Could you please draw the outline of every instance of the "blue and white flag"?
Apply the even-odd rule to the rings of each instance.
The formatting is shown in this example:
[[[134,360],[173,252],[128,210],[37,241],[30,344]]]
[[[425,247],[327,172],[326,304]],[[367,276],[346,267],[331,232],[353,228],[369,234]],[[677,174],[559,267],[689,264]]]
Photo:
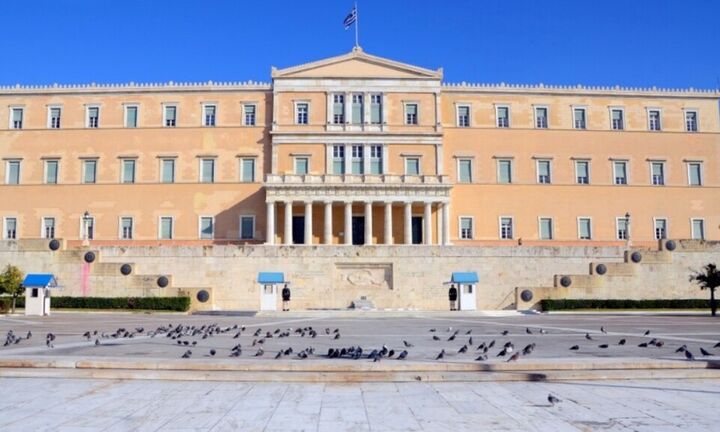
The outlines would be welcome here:
[[[343,22],[346,31],[353,23],[355,23],[357,19],[357,10],[354,6],[350,13],[346,16]]]

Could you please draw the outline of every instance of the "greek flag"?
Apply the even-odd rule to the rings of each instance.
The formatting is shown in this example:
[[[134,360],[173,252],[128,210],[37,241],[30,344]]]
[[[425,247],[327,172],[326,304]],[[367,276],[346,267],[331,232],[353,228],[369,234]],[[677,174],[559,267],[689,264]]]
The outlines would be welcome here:
[[[355,23],[357,19],[357,10],[354,6],[350,13],[346,16],[343,22],[346,31],[353,23]]]

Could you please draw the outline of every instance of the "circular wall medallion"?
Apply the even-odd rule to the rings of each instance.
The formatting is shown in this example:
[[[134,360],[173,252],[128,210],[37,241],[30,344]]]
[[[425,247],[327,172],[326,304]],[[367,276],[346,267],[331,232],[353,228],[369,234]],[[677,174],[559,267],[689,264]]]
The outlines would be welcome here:
[[[60,247],[60,242],[56,239],[52,239],[49,243],[48,245],[50,250],[55,251],[59,249]]]
[[[121,274],[126,275],[126,276],[131,274],[132,272],[132,266],[129,264],[123,264],[120,268],[120,270]]]
[[[602,264],[598,264],[595,269],[595,270],[597,274],[602,275],[606,274],[607,270],[607,269],[606,265]]]
[[[631,254],[631,258],[632,262],[636,263],[640,263],[642,260],[642,255],[641,253],[636,251]]]
[[[157,279],[157,285],[162,288],[167,287],[169,283],[168,277],[162,276]]]
[[[564,276],[560,279],[560,283],[563,287],[567,287],[571,286],[572,282],[572,279],[568,276]]]
[[[85,262],[90,263],[94,262],[96,258],[96,254],[92,251],[89,251],[84,254],[84,258]]]
[[[675,241],[673,240],[667,240],[665,244],[665,249],[669,251],[673,251],[676,249],[677,245]]]
[[[523,301],[528,302],[532,300],[533,299],[533,295],[532,291],[526,289],[522,291],[520,296]]]
[[[198,290],[196,297],[199,302],[204,303],[208,301],[209,299],[209,295],[208,291],[204,290],[200,290],[199,292]]]

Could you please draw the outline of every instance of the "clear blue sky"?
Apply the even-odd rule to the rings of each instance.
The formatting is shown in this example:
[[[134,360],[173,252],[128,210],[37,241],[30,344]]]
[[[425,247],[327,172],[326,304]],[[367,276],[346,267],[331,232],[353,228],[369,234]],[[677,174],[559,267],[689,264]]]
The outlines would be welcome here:
[[[522,0],[359,0],[360,45],[369,53],[431,68],[444,67],[446,81],[646,86],[716,88],[720,74],[720,0],[544,0],[540,1]],[[0,25],[3,35],[3,52],[0,61],[0,84],[90,83],[129,82],[270,80],[270,65],[285,67],[347,52],[353,47],[353,30],[344,31],[342,21],[353,5],[351,0],[111,0],[40,0],[8,1],[0,13]]]

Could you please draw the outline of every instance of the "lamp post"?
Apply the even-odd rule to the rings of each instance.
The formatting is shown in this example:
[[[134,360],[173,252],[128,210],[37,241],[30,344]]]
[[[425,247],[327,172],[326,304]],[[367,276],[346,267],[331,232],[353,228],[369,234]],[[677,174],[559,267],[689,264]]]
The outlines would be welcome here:
[[[82,218],[83,222],[83,240],[82,245],[85,246],[89,246],[89,224],[91,219],[92,219],[87,209],[84,213]]]
[[[625,216],[626,222],[626,238],[627,248],[631,247],[630,246],[630,238],[631,226],[630,228],[631,222],[631,216],[629,212],[626,212]]]

